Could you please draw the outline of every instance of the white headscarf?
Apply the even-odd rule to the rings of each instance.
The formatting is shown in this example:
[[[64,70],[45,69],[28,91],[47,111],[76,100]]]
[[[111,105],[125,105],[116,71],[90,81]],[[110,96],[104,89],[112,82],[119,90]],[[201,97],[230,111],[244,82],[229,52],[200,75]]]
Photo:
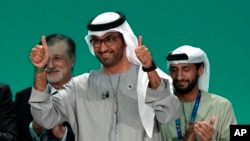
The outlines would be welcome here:
[[[168,61],[167,67],[169,71],[170,64],[188,63],[199,63],[203,62],[204,64],[204,71],[202,75],[202,76],[199,77],[198,84],[199,89],[200,89],[207,92],[209,88],[209,83],[210,71],[210,67],[208,58],[205,52],[199,48],[190,46],[189,45],[186,45],[179,47],[173,51],[172,50],[171,55],[182,54],[186,54],[188,56],[188,60],[178,60]]]
[[[90,41],[92,35],[99,36],[101,36],[108,32],[120,32],[123,36],[125,42],[127,46],[126,49],[126,53],[128,60],[132,63],[140,66],[140,68],[138,74],[137,92],[138,94],[138,104],[140,116],[143,126],[147,134],[150,138],[152,137],[154,122],[155,113],[152,107],[149,106],[145,104],[145,102],[146,92],[149,80],[148,79],[147,73],[143,72],[141,68],[142,68],[142,64],[141,63],[136,56],[135,51],[135,50],[138,46],[138,42],[137,38],[134,34],[126,20],[124,23],[114,28],[102,31],[88,31],[88,33],[85,37],[85,39],[88,45],[90,52],[94,55],[93,47],[89,41]],[[111,22],[116,20],[121,16],[117,13],[113,12],[107,12],[99,15],[90,23],[95,24],[102,24]],[[172,79],[166,74],[164,72],[157,68],[156,70],[160,76],[164,78],[169,80],[170,84],[172,83]],[[172,85],[170,87],[172,90]]]

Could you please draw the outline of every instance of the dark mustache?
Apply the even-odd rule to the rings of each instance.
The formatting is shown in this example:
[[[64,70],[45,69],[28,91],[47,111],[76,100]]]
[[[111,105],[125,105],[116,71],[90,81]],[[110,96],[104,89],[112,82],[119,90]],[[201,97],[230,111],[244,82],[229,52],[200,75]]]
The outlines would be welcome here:
[[[111,53],[113,52],[111,51],[107,50],[103,52],[101,51],[99,51],[100,54]]]
[[[187,80],[174,80],[175,83],[184,82],[190,82]]]

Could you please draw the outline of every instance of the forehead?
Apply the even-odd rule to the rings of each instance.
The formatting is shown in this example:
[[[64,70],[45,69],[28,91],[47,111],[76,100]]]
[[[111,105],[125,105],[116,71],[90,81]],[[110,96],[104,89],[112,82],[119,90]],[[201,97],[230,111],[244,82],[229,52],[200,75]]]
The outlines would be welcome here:
[[[60,41],[53,44],[54,45],[49,45],[49,52],[51,55],[62,54],[66,53],[67,49],[67,45],[65,41]]]
[[[177,64],[170,64],[170,68],[183,68],[190,67],[188,68],[195,67],[195,64],[193,63],[181,63]]]
[[[104,38],[111,35],[115,36],[121,34],[118,32],[109,32],[105,33],[105,34],[101,36],[91,35],[91,38]]]

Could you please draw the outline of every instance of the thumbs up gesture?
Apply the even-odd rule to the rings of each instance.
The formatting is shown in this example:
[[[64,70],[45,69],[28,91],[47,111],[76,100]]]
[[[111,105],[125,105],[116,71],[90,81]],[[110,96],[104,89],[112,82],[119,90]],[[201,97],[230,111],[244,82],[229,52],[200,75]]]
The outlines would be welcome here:
[[[138,46],[135,50],[135,53],[137,57],[142,64],[142,67],[148,69],[146,68],[150,68],[153,64],[151,55],[148,49],[148,48],[145,47],[142,43],[142,36],[139,36],[138,39]]]
[[[36,45],[36,46],[32,48],[30,55],[30,60],[33,65],[38,68],[42,68],[46,65],[49,58],[48,48],[45,36],[42,36],[41,41],[42,41],[42,45]]]

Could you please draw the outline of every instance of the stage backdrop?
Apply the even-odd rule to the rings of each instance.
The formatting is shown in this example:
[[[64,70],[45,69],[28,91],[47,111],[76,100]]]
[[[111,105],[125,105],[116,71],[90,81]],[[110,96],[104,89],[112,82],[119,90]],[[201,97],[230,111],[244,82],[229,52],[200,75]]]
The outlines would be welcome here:
[[[150,50],[158,67],[167,72],[165,58],[168,52],[182,45],[190,45],[202,48],[207,54],[209,58],[211,67],[210,92],[218,94],[227,98],[232,102],[239,124],[250,124],[250,116],[249,109],[250,105],[249,98],[249,73],[250,71],[248,59],[249,55],[250,27],[250,2],[246,0],[192,0],[188,1],[184,0],[147,1],[139,0],[91,0],[87,1],[81,0],[76,1],[56,0],[10,0],[0,2],[0,31],[1,35],[0,44],[0,58],[1,62],[0,71],[0,82],[5,83],[10,85],[13,95],[14,101],[16,92],[33,85],[33,68],[29,60],[29,55],[31,48],[39,42],[42,35],[47,35],[53,33],[61,33],[73,38],[77,45],[77,53],[74,71],[75,76],[94,69],[98,69],[100,65],[96,58],[90,54],[84,39],[84,37],[87,33],[86,26],[88,21],[94,16],[102,12],[109,11],[120,11],[126,14],[127,19],[136,35],[143,35],[143,42]]]

